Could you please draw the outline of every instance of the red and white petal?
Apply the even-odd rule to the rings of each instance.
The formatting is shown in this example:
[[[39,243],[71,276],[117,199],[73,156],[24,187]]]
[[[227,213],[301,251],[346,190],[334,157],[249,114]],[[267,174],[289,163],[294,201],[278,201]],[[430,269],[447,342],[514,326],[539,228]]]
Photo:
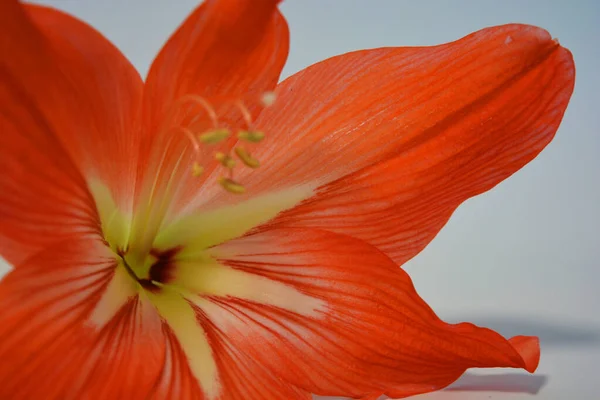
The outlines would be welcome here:
[[[221,400],[241,400],[245,399],[258,400],[268,399],[275,400],[281,399],[310,400],[309,393],[280,380],[258,362],[241,357],[223,341],[218,332],[214,330],[202,313],[192,301],[196,298],[188,292],[167,286],[148,294],[165,323],[165,330],[168,341],[167,357],[161,379],[156,386],[157,398]]]
[[[571,54],[555,42],[545,30],[523,25],[507,25],[482,30],[455,42],[434,47],[414,48],[385,48],[345,54],[314,65],[286,80],[277,87],[277,103],[262,112],[256,124],[268,134],[266,140],[256,147],[254,154],[262,163],[259,170],[236,170],[236,179],[246,185],[246,197],[296,186],[312,187],[316,195],[296,209],[284,214],[279,221],[284,225],[322,228],[358,237],[380,247],[400,263],[413,256],[431,239],[461,202],[494,186],[529,162],[551,141],[559,125],[573,89],[574,67]],[[202,197],[187,207],[205,210],[238,201],[239,197],[206,186]]]
[[[61,133],[57,132],[70,155],[82,171],[87,180],[98,180],[109,187],[118,205],[128,211],[131,207],[139,147],[142,134],[139,124],[140,118],[143,84],[138,72],[125,56],[99,32],[84,22],[52,8],[28,5],[24,9],[35,27],[43,35],[51,60],[57,68],[59,84],[64,91],[60,100],[62,107],[68,106],[61,116],[65,118]]]
[[[109,186],[118,204],[130,203],[139,132],[134,126],[141,99],[142,81],[132,65],[100,34],[84,23],[57,10],[33,5],[21,5],[18,1],[8,0],[0,5],[0,100],[3,112],[0,118],[0,236],[0,251],[12,264],[17,264],[38,250],[75,232],[97,231],[98,223],[94,202],[86,186],[92,180],[98,180]]]
[[[230,340],[227,333],[209,319],[201,309],[197,309],[199,319],[203,321],[203,325],[212,344],[220,374],[223,389],[222,400],[278,400],[282,399],[297,400],[311,400],[313,396],[307,391],[299,388],[283,380],[259,359],[252,358]]]
[[[277,8],[278,0],[255,1],[251,0],[213,0],[202,3],[186,20],[165,45],[151,66],[145,87],[144,100],[144,124],[148,134],[144,139],[140,153],[137,192],[138,203],[142,204],[143,219],[153,218],[159,221],[170,211],[175,213],[199,193],[202,184],[220,164],[214,159],[217,151],[227,151],[236,140],[234,135],[219,146],[200,146],[195,149],[193,138],[207,130],[215,128],[207,110],[212,109],[216,114],[217,126],[233,129],[246,126],[242,111],[235,103],[240,100],[247,109],[252,120],[262,108],[260,100],[264,92],[274,90],[288,54],[289,33],[286,21]],[[201,177],[192,176],[192,168],[196,161],[206,170]],[[156,200],[153,207],[149,204],[154,198],[163,199],[169,206],[161,206]],[[219,185],[214,178],[208,183],[214,187]]]
[[[442,322],[417,294],[408,276],[384,254],[360,240],[325,231],[302,229],[280,229],[247,236],[216,247],[210,252],[221,260],[223,271],[228,269],[247,277],[247,286],[223,285],[222,292],[207,290],[203,297],[192,297],[191,301],[198,309],[208,336],[214,348],[225,349],[232,359],[222,361],[225,370],[234,366],[256,362],[283,381],[315,394],[346,396],[358,398],[381,393],[394,397],[404,397],[443,388],[458,378],[469,367],[514,367],[534,371],[539,359],[539,345],[535,337],[519,337],[507,340],[493,331],[466,323],[451,325]],[[289,300],[289,293],[309,298],[312,302]],[[224,352],[219,350],[216,357],[222,357]]]
[[[166,352],[162,321],[148,300],[133,293],[119,297],[123,300],[118,307],[113,307],[110,315],[98,309],[102,304],[102,300],[118,273],[115,257],[101,241],[93,239],[75,239],[59,243],[30,258],[23,266],[9,273],[0,284],[0,306],[3,310],[0,328],[0,357],[8,362],[0,363],[0,397],[9,399],[28,398],[60,399],[109,398],[145,399],[154,394],[154,386],[160,375]]]
[[[518,76],[471,104],[461,111],[424,130],[396,149],[397,153],[390,159],[384,156],[383,160],[318,188],[317,195],[296,208],[285,213],[272,225],[319,228],[353,236],[373,244],[401,265],[422,250],[436,235],[459,205],[469,198],[489,190],[534,159],[553,138],[557,130],[573,89],[574,70],[572,57],[566,49],[556,48]]]

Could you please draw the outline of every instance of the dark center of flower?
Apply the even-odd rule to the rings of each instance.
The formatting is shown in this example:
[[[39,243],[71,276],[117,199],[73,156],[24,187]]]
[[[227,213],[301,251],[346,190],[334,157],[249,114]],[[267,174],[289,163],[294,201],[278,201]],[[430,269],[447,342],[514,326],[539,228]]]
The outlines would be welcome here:
[[[126,252],[120,250],[119,255],[125,268],[130,276],[140,284],[145,289],[153,292],[157,292],[174,277],[173,274],[175,267],[175,261],[176,255],[180,252],[181,248],[177,247],[163,251],[153,248],[149,254],[153,261],[148,270],[146,276],[139,276],[139,273],[135,273],[137,269],[132,267],[127,260]]]

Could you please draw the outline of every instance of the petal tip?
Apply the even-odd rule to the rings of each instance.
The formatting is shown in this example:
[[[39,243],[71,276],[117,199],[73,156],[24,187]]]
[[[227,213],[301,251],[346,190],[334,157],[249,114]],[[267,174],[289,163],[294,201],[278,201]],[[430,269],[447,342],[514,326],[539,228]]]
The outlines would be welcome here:
[[[534,373],[539,364],[541,352],[540,351],[540,342],[538,337],[532,336],[516,336],[508,340],[510,343],[521,357],[523,361],[523,368],[529,372]]]

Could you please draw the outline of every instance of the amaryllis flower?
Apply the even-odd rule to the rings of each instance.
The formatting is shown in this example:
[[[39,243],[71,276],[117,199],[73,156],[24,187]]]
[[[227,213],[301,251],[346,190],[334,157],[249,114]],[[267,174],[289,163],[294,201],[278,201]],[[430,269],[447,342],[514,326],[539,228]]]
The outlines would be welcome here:
[[[398,398],[444,388],[470,367],[512,367],[535,371],[540,356],[537,338],[521,336],[506,339],[491,330],[464,323],[453,325],[441,321],[416,292],[402,265],[427,245],[461,202],[493,187],[534,158],[555,135],[573,89],[574,67],[571,55],[544,30],[524,25],[499,26],[479,31],[453,43],[433,47],[362,50],[322,61],[277,84],[288,50],[288,29],[275,0],[211,0],[196,8],[155,58],[145,82],[117,48],[85,23],[54,9],[4,0],[0,4],[0,254],[14,266],[0,284],[0,399],[310,399],[311,393],[373,400],[382,394]]]

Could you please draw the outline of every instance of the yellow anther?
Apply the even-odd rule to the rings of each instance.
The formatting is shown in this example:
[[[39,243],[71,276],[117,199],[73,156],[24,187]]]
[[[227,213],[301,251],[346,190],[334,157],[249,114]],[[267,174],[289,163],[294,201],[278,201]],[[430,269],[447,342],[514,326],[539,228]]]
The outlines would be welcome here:
[[[194,162],[192,166],[192,175],[195,177],[199,177],[204,171],[204,167],[199,164],[198,162]]]
[[[274,92],[270,91],[271,92],[265,92],[262,96],[261,101],[264,106],[267,107],[271,106],[275,101],[276,99],[276,95]]]
[[[215,129],[208,132],[204,133],[199,136],[199,140],[203,143],[210,144],[215,144],[220,142],[226,139],[230,136],[230,131],[224,127],[220,129]]]
[[[245,187],[229,178],[221,177],[218,180],[219,183],[223,188],[231,193],[238,194],[243,194],[245,191]]]
[[[235,147],[235,152],[239,159],[247,166],[251,168],[257,168],[261,165],[260,164],[259,160],[251,156],[251,155],[245,148],[241,147]]]
[[[248,130],[242,130],[238,132],[238,137],[239,139],[254,143],[257,143],[263,140],[265,136],[264,132],[260,131]]]
[[[224,167],[231,169],[235,167],[235,160],[228,155],[224,153],[218,151],[215,155],[215,159],[219,161]]]

